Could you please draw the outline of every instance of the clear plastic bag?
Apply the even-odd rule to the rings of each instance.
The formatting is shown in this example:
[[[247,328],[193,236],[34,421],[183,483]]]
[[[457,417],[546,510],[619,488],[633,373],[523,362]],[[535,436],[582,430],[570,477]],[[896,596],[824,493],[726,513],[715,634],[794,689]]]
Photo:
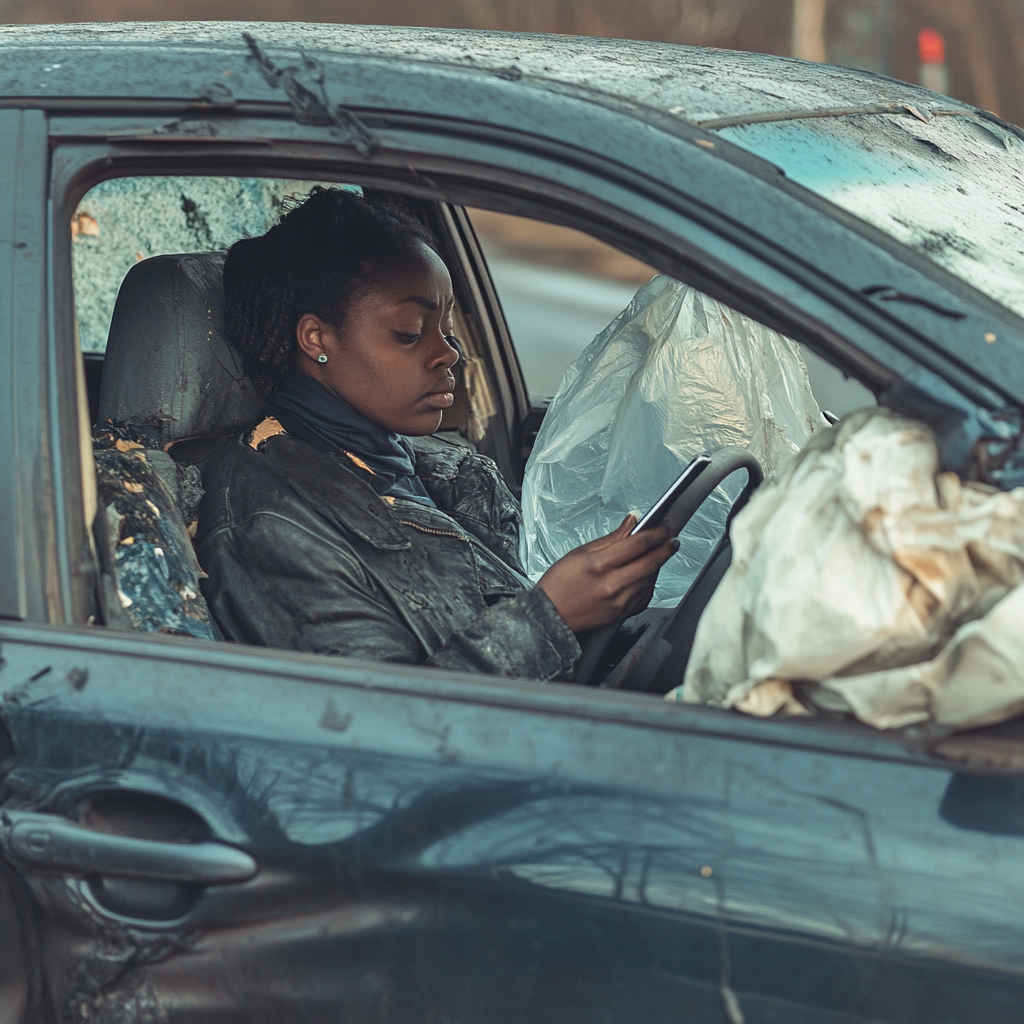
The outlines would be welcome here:
[[[783,460],[795,453],[823,422],[809,385],[806,367],[795,343],[672,278],[658,275],[637,292],[630,304],[569,367],[545,417],[526,470],[522,502],[524,522],[520,552],[528,572],[535,581],[557,559],[576,546],[613,530],[630,511],[641,512],[651,506],[694,455],[731,445],[748,446],[770,478]],[[736,473],[707,500],[682,533],[680,552],[661,570],[653,605],[676,604],[704,564],[721,536],[728,511],[745,481]]]

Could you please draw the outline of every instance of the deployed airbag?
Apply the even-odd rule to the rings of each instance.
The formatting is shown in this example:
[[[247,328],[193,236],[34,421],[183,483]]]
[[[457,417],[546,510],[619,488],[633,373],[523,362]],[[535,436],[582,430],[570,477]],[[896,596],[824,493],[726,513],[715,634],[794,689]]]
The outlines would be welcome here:
[[[694,455],[730,445],[747,446],[760,462],[768,478],[824,423],[810,389],[806,367],[795,343],[672,278],[658,275],[638,291],[630,304],[569,367],[548,410],[527,465],[523,491],[522,561],[536,581],[554,561],[575,547],[615,529],[627,513],[650,508]],[[653,604],[676,604],[707,560],[722,534],[729,508],[745,482],[740,474],[730,479],[707,500],[682,533],[680,551],[661,571]]]
[[[934,436],[927,426],[880,408],[856,412],[814,439],[774,483],[761,489],[732,524],[733,561],[699,623],[684,683],[668,697],[735,708],[755,714],[824,710],[848,712],[881,729],[929,721],[959,729],[1000,721],[1024,710],[1024,487],[1007,493],[940,471]]]

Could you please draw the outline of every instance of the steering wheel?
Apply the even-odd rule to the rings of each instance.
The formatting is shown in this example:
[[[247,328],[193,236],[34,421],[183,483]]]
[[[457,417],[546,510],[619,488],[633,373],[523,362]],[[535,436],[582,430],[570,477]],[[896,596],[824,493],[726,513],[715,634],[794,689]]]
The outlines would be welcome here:
[[[742,469],[747,471],[747,482],[730,510],[724,541],[728,536],[728,522],[746,503],[753,491],[763,482],[764,474],[759,462],[747,449],[737,446],[729,446],[718,450],[711,457],[711,462],[669,508],[662,522],[668,527],[670,536],[678,535],[703,503],[728,476]],[[582,685],[595,685],[595,675],[611,642],[626,619],[622,618],[614,624],[590,631],[581,638],[581,658],[575,681]],[[687,599],[712,567],[721,562],[722,543],[672,614],[657,630],[658,637],[678,632],[677,623],[684,609],[691,613]],[[608,676],[619,675],[618,669],[628,662],[635,662],[634,649],[642,643],[648,648],[648,629]],[[704,598],[705,604],[713,591],[713,585]],[[623,686],[620,679],[615,685]],[[661,668],[662,658],[656,667]]]

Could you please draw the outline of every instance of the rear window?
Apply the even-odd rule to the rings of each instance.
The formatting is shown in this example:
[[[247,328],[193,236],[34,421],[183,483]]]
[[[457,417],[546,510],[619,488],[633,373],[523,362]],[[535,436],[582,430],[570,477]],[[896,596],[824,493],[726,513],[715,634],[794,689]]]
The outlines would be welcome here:
[[[76,313],[80,345],[87,354],[104,352],[112,312],[120,284],[133,263],[160,254],[222,251],[244,236],[264,234],[278,219],[284,197],[308,192],[314,182],[263,178],[162,176],[118,178],[104,182],[89,191],[77,208],[71,224]]]

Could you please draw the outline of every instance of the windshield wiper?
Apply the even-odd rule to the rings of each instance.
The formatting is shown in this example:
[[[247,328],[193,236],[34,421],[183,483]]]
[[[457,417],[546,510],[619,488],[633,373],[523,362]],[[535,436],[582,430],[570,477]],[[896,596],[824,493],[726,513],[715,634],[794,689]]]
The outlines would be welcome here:
[[[931,110],[923,111],[911,103],[894,103],[874,106],[823,108],[815,108],[755,113],[708,119],[694,122],[698,126],[705,129],[719,129],[729,127],[778,121],[841,117],[855,115],[908,114],[927,124],[934,116],[961,114],[970,112],[953,109]]]
[[[294,119],[299,124],[315,126],[330,126],[341,129],[349,138],[356,151],[364,158],[369,158],[382,147],[380,141],[357,116],[339,104],[332,105],[327,97],[324,73],[321,63],[300,51],[305,68],[319,92],[319,96],[296,78],[303,70],[294,66],[278,67],[263,50],[255,38],[249,32],[243,32],[242,36],[266,81],[274,88],[283,87],[291,104]]]
[[[945,307],[927,298],[906,293],[887,285],[873,285],[861,289],[863,294],[885,302],[893,302],[917,305],[941,316],[957,320],[966,319],[967,313]]]

